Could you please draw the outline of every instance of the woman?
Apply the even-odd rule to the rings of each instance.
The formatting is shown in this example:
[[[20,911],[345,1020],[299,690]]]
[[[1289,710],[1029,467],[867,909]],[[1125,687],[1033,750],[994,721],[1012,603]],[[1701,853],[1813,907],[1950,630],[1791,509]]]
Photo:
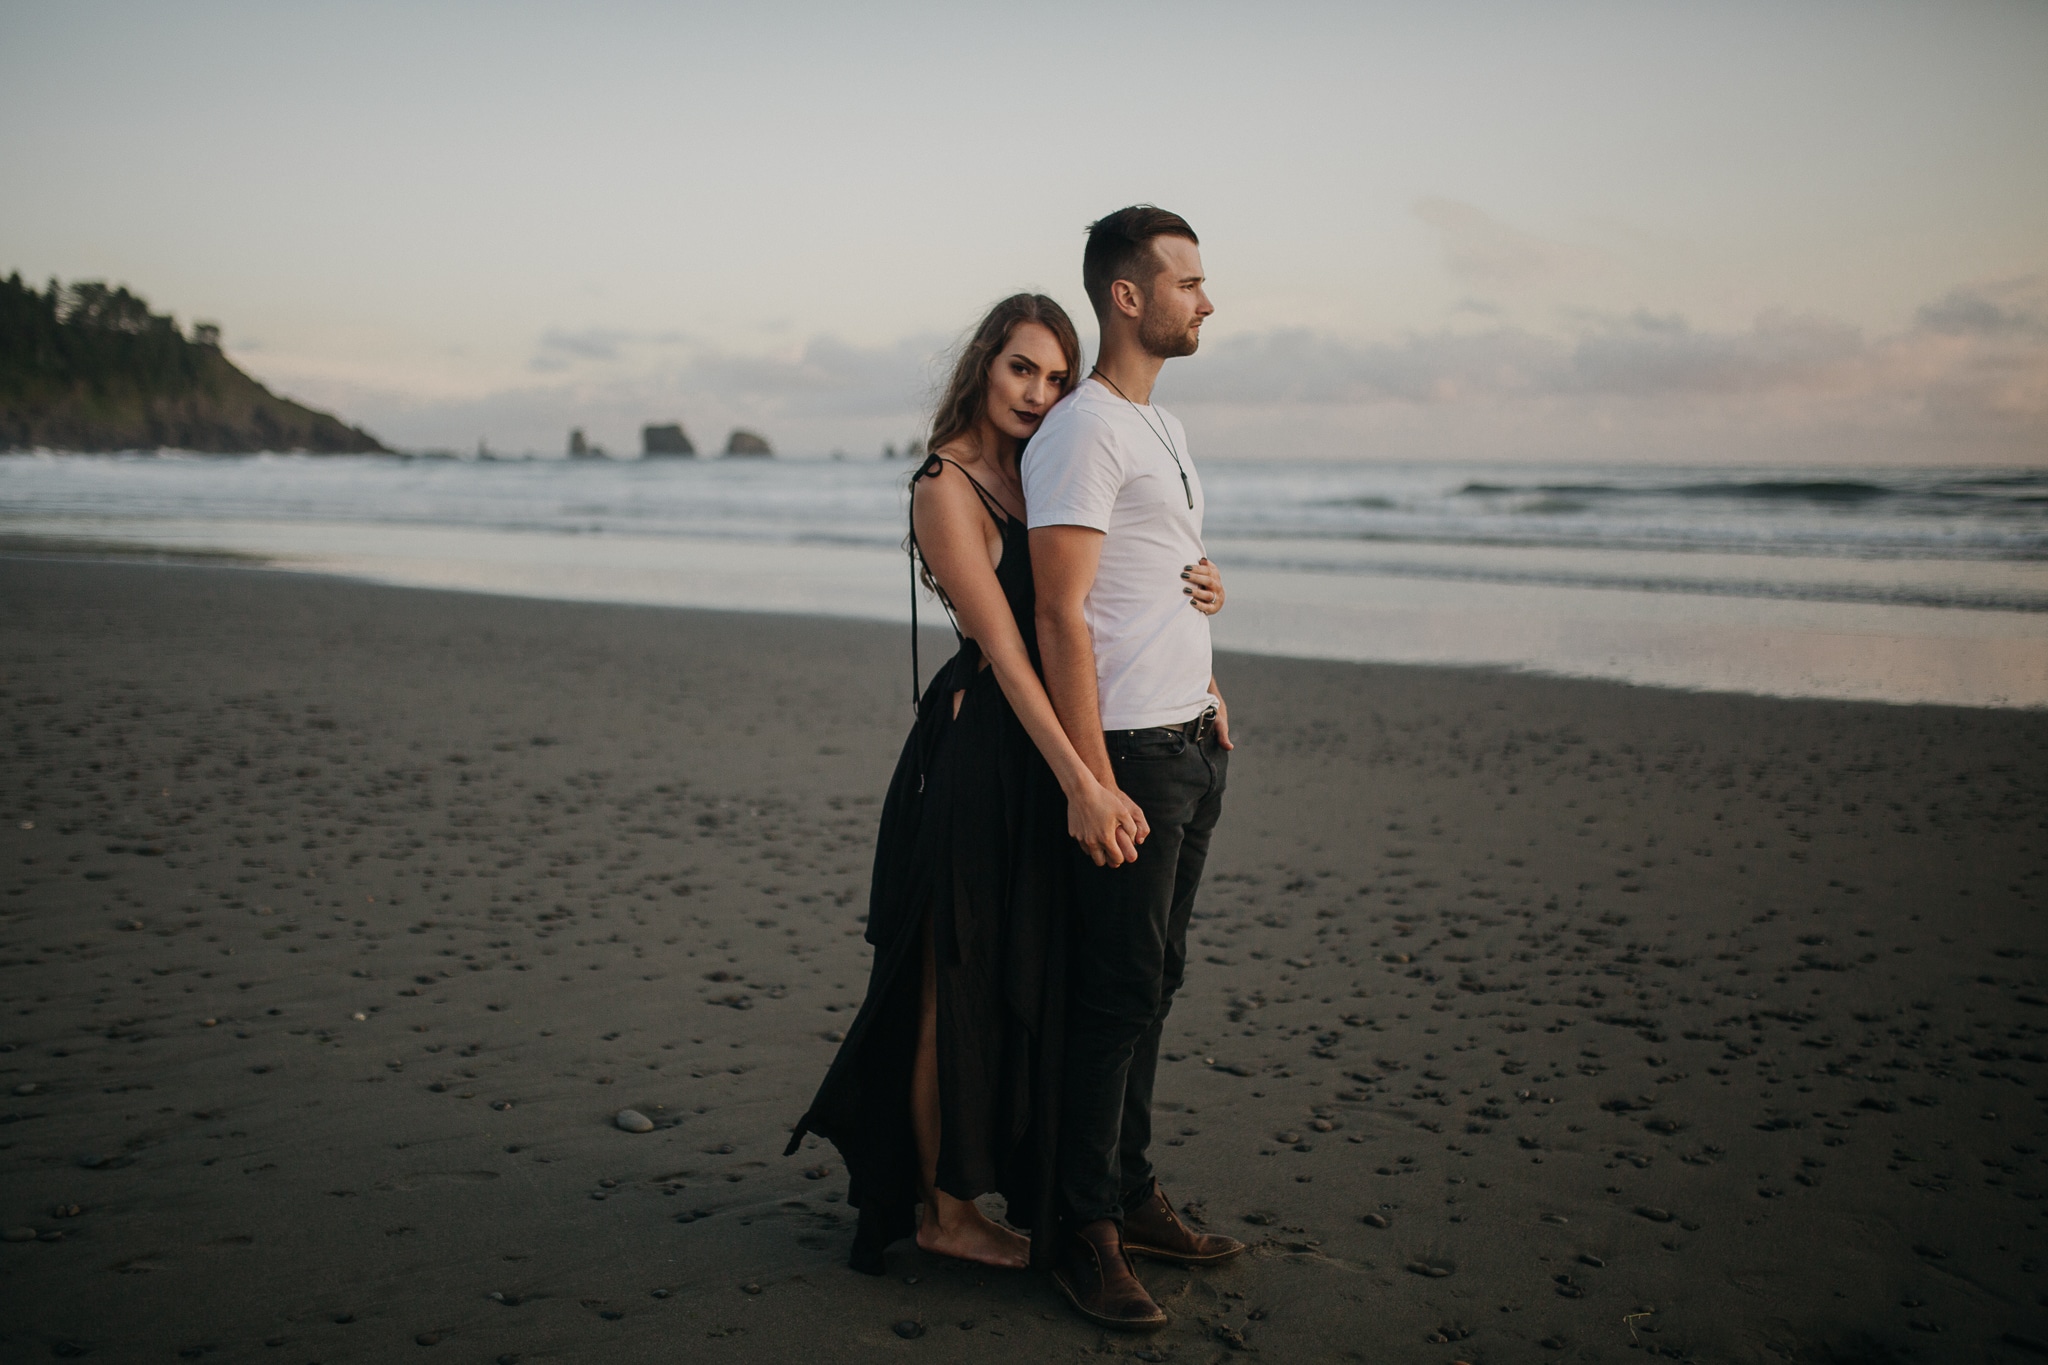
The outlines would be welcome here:
[[[1034,1259],[1032,1242],[984,1216],[974,1198],[995,1191],[1007,1197],[1009,1219],[1048,1246],[1063,998],[1069,836],[1080,838],[1098,863],[1136,858],[1147,829],[1137,805],[1096,779],[1069,743],[1039,679],[1030,563],[1018,464],[1021,451],[1050,408],[1080,380],[1082,354],[1070,319],[1050,297],[1018,293],[993,307],[963,348],[935,417],[929,457],[912,477],[910,554],[921,579],[951,611],[961,647],[925,690],[883,808],[865,938],[876,948],[867,998],[788,1152],[810,1131],[831,1139],[846,1161],[860,1223],[850,1261],[856,1270],[883,1274],[883,1248],[912,1232],[923,1249],[993,1266],[1022,1267]],[[1206,560],[1188,575],[1191,606],[1212,613],[1222,602],[1220,580]]]

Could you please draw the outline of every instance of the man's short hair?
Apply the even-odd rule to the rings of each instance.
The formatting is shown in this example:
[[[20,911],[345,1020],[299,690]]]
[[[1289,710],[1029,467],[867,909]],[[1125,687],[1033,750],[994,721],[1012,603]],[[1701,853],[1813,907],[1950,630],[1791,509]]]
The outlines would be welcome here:
[[[1110,295],[1111,285],[1120,278],[1146,287],[1161,267],[1150,243],[1159,236],[1177,236],[1199,245],[1199,239],[1185,218],[1147,203],[1125,207],[1090,224],[1083,264],[1084,289],[1099,319],[1106,321],[1113,310]]]

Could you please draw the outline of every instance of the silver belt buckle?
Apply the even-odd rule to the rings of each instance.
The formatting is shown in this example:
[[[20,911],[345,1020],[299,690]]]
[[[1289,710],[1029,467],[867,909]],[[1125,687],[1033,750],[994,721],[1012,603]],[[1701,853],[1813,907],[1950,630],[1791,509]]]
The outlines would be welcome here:
[[[1198,746],[1206,740],[1213,726],[1217,713],[1214,707],[1206,710],[1196,719],[1195,726],[1194,741]]]

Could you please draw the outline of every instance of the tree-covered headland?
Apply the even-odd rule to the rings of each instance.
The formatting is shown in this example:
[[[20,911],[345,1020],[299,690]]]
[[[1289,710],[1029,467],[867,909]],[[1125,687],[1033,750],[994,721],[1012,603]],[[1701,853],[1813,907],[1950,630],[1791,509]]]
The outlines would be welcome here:
[[[60,285],[54,278],[43,292],[24,284],[18,273],[0,281],[0,449],[47,449],[88,452],[171,449],[223,454],[286,450],[325,453],[382,453],[387,448],[364,430],[275,395],[232,364],[220,350],[218,326],[201,323],[185,335],[171,316],[152,313],[143,297],[93,280]]]

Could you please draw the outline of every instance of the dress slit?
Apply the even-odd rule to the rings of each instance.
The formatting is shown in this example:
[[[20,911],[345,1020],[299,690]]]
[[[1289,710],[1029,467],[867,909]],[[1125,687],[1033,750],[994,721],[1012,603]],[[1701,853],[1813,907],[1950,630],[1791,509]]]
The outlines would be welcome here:
[[[883,1274],[882,1249],[914,1231],[920,1179],[909,1107],[920,1003],[923,924],[930,919],[934,953],[940,1136],[937,1186],[958,1199],[1001,1194],[1011,1223],[1032,1233],[1032,1263],[1045,1264],[1050,1253],[1058,1075],[1064,1019],[1066,924],[1071,898],[1064,796],[973,641],[964,639],[926,687],[882,808],[865,939],[875,948],[867,996],[808,1112],[792,1131],[789,1152],[813,1131],[837,1146],[849,1172],[848,1202],[861,1212],[850,1264],[868,1273]],[[1037,664],[1028,546],[1024,526],[991,506],[1005,539],[997,575],[1036,668]]]

